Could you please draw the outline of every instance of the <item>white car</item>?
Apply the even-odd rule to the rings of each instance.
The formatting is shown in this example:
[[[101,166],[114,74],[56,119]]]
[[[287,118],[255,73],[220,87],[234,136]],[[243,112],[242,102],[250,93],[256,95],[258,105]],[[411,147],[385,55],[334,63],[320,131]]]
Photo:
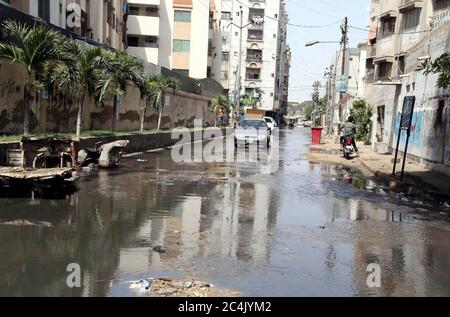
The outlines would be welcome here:
[[[245,146],[256,143],[259,146],[265,146],[269,147],[271,139],[270,130],[265,120],[251,119],[247,119],[242,121],[241,121],[238,127],[235,132],[235,146],[237,147],[240,145],[245,145]]]
[[[276,122],[273,118],[269,117],[264,117],[264,119],[270,129],[271,134],[278,126]]]

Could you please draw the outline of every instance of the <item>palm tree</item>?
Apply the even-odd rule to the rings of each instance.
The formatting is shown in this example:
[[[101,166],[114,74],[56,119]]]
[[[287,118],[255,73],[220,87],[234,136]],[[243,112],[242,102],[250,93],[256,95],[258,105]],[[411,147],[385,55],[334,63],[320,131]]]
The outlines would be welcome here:
[[[26,137],[29,133],[30,125],[29,117],[31,109],[31,103],[33,94],[43,89],[43,85],[37,79],[36,74],[41,72],[47,62],[57,59],[59,54],[58,46],[62,43],[62,36],[57,31],[51,30],[45,27],[37,25],[31,27],[9,20],[2,25],[3,31],[8,35],[8,42],[5,44],[0,44],[0,57],[11,59],[13,63],[18,63],[24,66],[26,70],[26,81],[24,89],[24,99],[25,103],[24,116],[24,134]]]
[[[148,87],[147,85],[148,93],[147,104],[150,105],[159,112],[158,125],[156,129],[161,130],[162,116],[164,109],[164,105],[163,100],[164,94],[167,89],[174,89],[174,93],[180,86],[180,82],[176,78],[168,77],[163,75],[159,75],[152,78],[148,81]]]
[[[93,97],[95,93],[96,83],[100,70],[103,64],[104,49],[95,46],[89,47],[79,44],[74,41],[66,41],[62,47],[61,62],[51,66],[50,73],[51,82],[55,84],[56,88],[61,91],[64,95],[72,97],[78,107],[76,127],[76,136],[80,137],[82,125],[82,117],[86,96]]]
[[[149,84],[151,79],[149,77],[145,76],[144,77],[137,85],[140,91],[140,100],[144,102],[144,103],[140,108],[140,132],[143,133],[145,129],[145,120],[147,109],[151,104],[151,100],[150,99],[151,93]]]
[[[116,131],[118,101],[119,97],[125,95],[129,84],[134,84],[139,85],[143,80],[144,76],[144,63],[142,59],[121,51],[113,51],[115,52],[104,51],[103,56],[103,60],[104,68],[96,85],[96,96],[99,102],[101,102],[112,97],[113,99],[113,108],[112,131]]]

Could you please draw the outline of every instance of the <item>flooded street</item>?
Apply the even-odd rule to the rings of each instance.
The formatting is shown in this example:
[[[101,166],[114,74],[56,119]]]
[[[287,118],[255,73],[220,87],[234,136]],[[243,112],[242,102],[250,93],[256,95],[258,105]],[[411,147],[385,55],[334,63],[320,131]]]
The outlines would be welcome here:
[[[408,201],[403,197],[390,195],[382,186],[364,178],[359,171],[328,164],[312,164],[303,156],[309,149],[310,131],[302,128],[280,131],[280,168],[275,174],[261,174],[258,166],[236,163],[212,164],[204,163],[174,164],[168,151],[124,159],[120,169],[83,177],[75,194],[64,197],[34,198],[0,198],[0,296],[136,296],[128,282],[153,277],[191,277],[214,284],[216,288],[231,290],[247,296],[450,296],[450,223],[445,212],[421,201]],[[71,263],[79,263],[82,271],[82,288],[69,289],[66,284],[67,266]],[[368,288],[366,267],[373,263],[381,265],[381,288]],[[163,246],[168,250],[164,253],[154,252],[154,246]]]

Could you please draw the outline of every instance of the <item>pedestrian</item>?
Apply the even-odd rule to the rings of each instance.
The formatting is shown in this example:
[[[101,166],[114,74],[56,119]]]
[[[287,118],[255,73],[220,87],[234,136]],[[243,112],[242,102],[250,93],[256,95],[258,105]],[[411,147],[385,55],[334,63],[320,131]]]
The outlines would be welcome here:
[[[224,126],[224,122],[225,112],[223,106],[219,111],[219,121],[220,127],[223,127]]]

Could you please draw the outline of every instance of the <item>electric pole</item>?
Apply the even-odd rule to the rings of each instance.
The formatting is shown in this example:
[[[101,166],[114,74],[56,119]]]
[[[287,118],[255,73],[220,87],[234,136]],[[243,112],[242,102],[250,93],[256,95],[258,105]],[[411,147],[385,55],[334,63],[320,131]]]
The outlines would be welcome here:
[[[240,108],[240,104],[242,85],[242,53],[243,55],[242,49],[243,43],[242,45],[243,35],[243,28],[244,30],[243,23],[243,8],[244,7],[240,6],[240,23],[239,30],[240,28],[239,48],[239,58],[238,73],[237,98],[237,109],[239,109],[239,115],[241,110]]]
[[[341,80],[344,80],[346,73],[346,60],[347,56],[346,55],[348,40],[348,19],[349,18],[345,17],[343,24],[341,27],[342,33],[341,46],[342,44],[342,57],[341,76],[342,74]],[[341,91],[340,94],[339,115],[339,119],[341,123],[343,120],[343,105],[345,94],[346,93]]]
[[[313,105],[313,119],[313,125],[316,126],[317,126],[318,107],[320,99],[320,95],[319,88],[321,87],[321,83],[319,81],[315,81],[313,85],[314,91],[312,97]]]
[[[333,83],[333,79],[334,81],[336,76],[335,73],[335,69],[334,65],[331,65],[329,71],[328,68],[324,75],[327,80],[327,110],[326,117],[327,135],[332,135],[333,126],[334,108],[334,103],[335,97],[334,93],[335,87]]]

